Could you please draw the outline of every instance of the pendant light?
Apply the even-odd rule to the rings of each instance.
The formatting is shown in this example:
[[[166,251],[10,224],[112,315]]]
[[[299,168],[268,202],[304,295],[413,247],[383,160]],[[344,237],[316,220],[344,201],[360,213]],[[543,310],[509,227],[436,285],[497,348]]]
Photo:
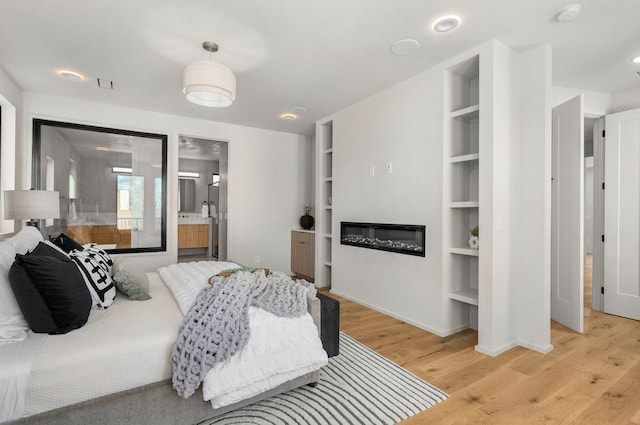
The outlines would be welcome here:
[[[210,53],[209,60],[195,60],[191,62],[184,68],[183,77],[183,92],[188,100],[198,105],[210,107],[223,107],[230,106],[236,98],[236,78],[232,71],[225,65],[210,60],[211,54],[217,52],[219,47],[216,43],[208,41],[204,41],[202,47]]]

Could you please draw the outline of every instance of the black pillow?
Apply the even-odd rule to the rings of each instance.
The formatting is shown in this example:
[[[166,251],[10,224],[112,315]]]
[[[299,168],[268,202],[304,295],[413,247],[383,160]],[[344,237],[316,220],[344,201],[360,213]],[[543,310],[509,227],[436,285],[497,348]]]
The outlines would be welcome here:
[[[75,263],[63,254],[41,242],[32,252],[26,255],[17,254],[9,273],[10,283],[19,306],[27,322],[32,330],[37,333],[63,334],[82,326],[87,322],[92,304],[91,296]]]
[[[83,250],[83,246],[72,238],[62,232],[61,234],[52,241],[55,245],[59,247],[64,251],[68,253],[73,250],[77,250],[81,251]]]

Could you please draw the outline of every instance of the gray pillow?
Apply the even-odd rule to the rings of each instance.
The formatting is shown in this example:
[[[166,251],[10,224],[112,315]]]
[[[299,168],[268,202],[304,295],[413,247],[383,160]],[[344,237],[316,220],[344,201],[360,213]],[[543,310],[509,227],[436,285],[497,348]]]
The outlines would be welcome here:
[[[148,292],[148,289],[140,285],[133,275],[124,270],[119,270],[114,277],[116,288],[126,295],[131,300],[147,300],[151,298]]]

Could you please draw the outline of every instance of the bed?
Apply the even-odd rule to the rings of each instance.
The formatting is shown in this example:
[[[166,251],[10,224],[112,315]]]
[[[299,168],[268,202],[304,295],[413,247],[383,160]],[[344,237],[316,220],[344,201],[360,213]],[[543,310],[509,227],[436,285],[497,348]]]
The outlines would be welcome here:
[[[157,272],[147,274],[151,299],[142,302],[129,300],[119,293],[107,310],[92,310],[85,326],[62,335],[49,335],[39,349],[32,364],[24,399],[24,417],[10,423],[21,424],[126,424],[131,423],[176,424],[194,424],[293,388],[317,382],[319,366],[326,363],[315,359],[316,365],[300,373],[289,374],[285,379],[275,377],[256,393],[239,392],[217,402],[213,399],[204,402],[202,390],[187,400],[178,396],[171,383],[172,370],[169,358],[184,316],[178,301]],[[320,319],[320,301],[314,296],[308,300],[309,314],[305,320],[310,321],[316,334]],[[263,318],[255,319],[251,316],[252,339],[258,339],[256,330]],[[228,263],[212,267],[229,267]]]

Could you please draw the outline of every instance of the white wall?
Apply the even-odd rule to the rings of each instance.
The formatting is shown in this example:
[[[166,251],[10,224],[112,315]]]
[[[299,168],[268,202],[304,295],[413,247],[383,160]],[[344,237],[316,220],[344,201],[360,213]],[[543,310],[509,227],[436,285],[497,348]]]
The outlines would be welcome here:
[[[426,258],[340,245],[336,237],[332,244],[332,292],[343,295],[439,334],[449,333],[443,326],[442,246],[442,130],[443,74],[441,69],[431,69],[394,86],[340,112],[333,116],[333,227],[338,235],[340,221],[352,221],[426,225],[427,233]],[[393,174],[385,174],[385,163],[392,163]],[[371,164],[375,167],[375,176],[368,175]]]
[[[588,91],[580,89],[563,87],[557,86],[553,86],[552,91],[553,100],[552,101],[552,108],[570,99],[582,94],[584,99],[584,112],[586,116],[599,117],[611,112],[612,100],[613,98],[611,94],[598,92]]]
[[[609,113],[615,113],[637,108],[640,108],[640,88],[638,89],[632,90],[615,94],[612,99],[611,106]]]
[[[443,117],[444,69],[454,63],[452,59],[332,115],[333,126],[333,228],[338,229],[341,221],[358,221],[427,225],[427,257],[421,258],[341,245],[335,236],[332,245],[332,291],[441,335],[456,331],[442,281]],[[550,258],[550,166],[551,50],[544,45],[519,54],[493,40],[464,55],[481,53],[481,74],[487,83],[481,83],[481,106],[488,124],[479,138],[490,144],[481,160],[487,174],[481,178],[481,199],[490,200],[488,218],[481,225],[481,234],[490,235],[482,243],[483,252],[490,253],[484,266],[490,288],[480,289],[479,314],[480,340],[476,349],[494,355],[519,344],[544,352],[550,351],[550,297],[549,288]],[[393,163],[393,174],[385,174],[385,163]],[[370,165],[375,166],[376,176],[369,176]]]
[[[515,220],[512,232],[516,262],[512,266],[511,275],[518,288],[517,302],[518,338],[520,344],[542,352],[551,351],[550,332],[551,218],[551,106],[552,52],[548,46],[539,46],[522,53],[520,66],[522,82],[521,87],[520,143],[519,158],[514,159],[520,174],[519,184],[513,196],[517,199],[518,208],[514,213]]]
[[[312,196],[307,193],[309,174],[305,164],[309,156],[310,144],[309,137],[171,115],[32,93],[24,93],[24,115],[23,132],[26,136],[18,143],[17,158],[20,187],[29,187],[31,171],[31,118],[42,118],[164,134],[168,134],[168,200],[167,253],[122,254],[118,257],[135,257],[138,265],[148,271],[154,270],[159,266],[175,262],[177,258],[177,206],[178,135],[186,135],[229,142],[229,215],[228,258],[243,264],[253,266],[255,254],[261,256],[261,266],[288,272],[290,268],[290,228],[296,227],[304,202]]]
[[[519,108],[520,84],[519,55],[503,44],[495,41],[484,46],[480,49],[480,114],[488,119],[481,118],[480,131],[480,148],[479,198],[481,211],[479,223],[481,247],[479,262],[478,339],[476,350],[495,356],[517,344],[517,317],[514,313],[517,302],[517,286],[510,272],[516,267],[517,256],[516,249],[517,238],[513,237],[516,216],[514,210],[519,206],[515,198],[520,180],[519,168],[513,159],[519,156],[519,137],[518,130],[521,118]]]
[[[18,118],[22,104],[21,92],[19,88],[11,78],[0,67],[0,93],[1,123],[2,121],[0,138],[1,142],[0,161],[0,234],[14,231],[14,220],[4,220],[4,198],[3,194],[5,190],[10,190],[15,188],[16,169],[15,166],[15,145],[16,137],[19,137],[19,129]]]

